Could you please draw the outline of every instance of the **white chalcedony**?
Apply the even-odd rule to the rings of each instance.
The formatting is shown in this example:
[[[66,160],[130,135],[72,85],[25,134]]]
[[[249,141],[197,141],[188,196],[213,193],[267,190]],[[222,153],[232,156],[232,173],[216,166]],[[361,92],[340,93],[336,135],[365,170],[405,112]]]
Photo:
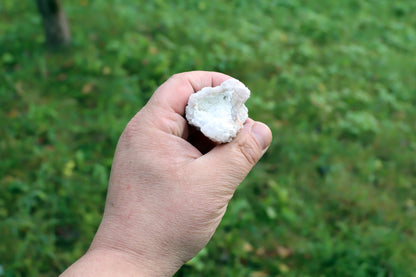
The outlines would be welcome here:
[[[223,82],[220,86],[214,87],[206,87],[195,93],[190,96],[186,110],[186,118],[189,124],[196,126],[207,137],[216,142],[223,143],[230,142],[237,134],[248,117],[248,109],[244,104],[250,96],[250,90],[242,83],[235,79],[230,79]]]

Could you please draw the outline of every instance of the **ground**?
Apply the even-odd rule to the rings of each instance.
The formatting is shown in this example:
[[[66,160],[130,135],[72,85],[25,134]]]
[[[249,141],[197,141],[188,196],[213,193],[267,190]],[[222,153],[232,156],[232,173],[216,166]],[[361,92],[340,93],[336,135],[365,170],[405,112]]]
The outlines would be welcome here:
[[[252,118],[263,121],[272,128],[274,139],[266,155],[238,189],[215,236],[205,249],[178,272],[177,276],[414,276],[416,271],[416,79],[416,2],[411,0],[395,1],[384,0],[312,1],[301,0],[213,1],[63,1],[71,27],[73,42],[70,50],[50,51],[45,47],[41,21],[33,1],[3,0],[0,4],[0,218],[0,276],[55,276],[85,252],[100,221],[113,154],[119,135],[128,121],[148,99],[156,87],[174,73],[198,69],[220,71],[238,78],[252,90],[252,96],[247,103]]]

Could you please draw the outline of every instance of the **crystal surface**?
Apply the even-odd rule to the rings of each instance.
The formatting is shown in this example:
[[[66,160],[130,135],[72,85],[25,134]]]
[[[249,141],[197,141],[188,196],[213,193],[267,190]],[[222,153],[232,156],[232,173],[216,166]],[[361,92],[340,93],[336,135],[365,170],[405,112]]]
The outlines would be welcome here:
[[[242,83],[235,79],[228,79],[219,86],[215,87],[206,87],[195,93],[190,96],[186,109],[186,118],[189,124],[195,126],[207,137],[216,142],[223,143],[230,142],[237,134],[248,117],[248,109],[244,104],[250,96],[250,90]]]

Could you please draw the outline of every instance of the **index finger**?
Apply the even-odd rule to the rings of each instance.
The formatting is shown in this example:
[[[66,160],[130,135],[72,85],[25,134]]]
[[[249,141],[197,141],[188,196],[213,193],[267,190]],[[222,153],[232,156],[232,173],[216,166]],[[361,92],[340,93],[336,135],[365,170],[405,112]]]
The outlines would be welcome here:
[[[149,102],[152,105],[163,108],[165,110],[170,110],[183,116],[185,113],[185,108],[191,94],[200,90],[205,87],[213,87],[219,85],[226,80],[232,78],[228,75],[216,72],[200,71],[192,71],[190,72],[180,73],[174,75],[170,78],[156,90]]]

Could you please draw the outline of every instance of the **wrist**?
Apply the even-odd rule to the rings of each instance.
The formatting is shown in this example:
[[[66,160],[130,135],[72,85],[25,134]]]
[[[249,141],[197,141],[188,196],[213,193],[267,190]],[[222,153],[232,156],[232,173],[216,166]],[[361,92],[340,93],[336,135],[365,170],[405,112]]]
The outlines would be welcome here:
[[[164,240],[157,235],[156,231],[144,229],[143,225],[147,226],[150,224],[145,224],[138,226],[126,223],[131,221],[127,220],[123,220],[125,216],[120,215],[116,216],[104,216],[99,228],[87,253],[96,253],[100,255],[116,256],[120,259],[119,262],[127,263],[133,266],[144,276],[173,276],[176,272],[184,263],[174,251],[170,251],[171,245],[174,241],[170,245],[168,242],[165,246],[160,242]],[[141,229],[141,232],[137,232]]]
[[[170,274],[161,272],[162,265],[159,267],[152,263],[144,264],[144,261],[138,261],[138,259],[135,255],[123,250],[113,249],[101,247],[91,249],[83,256],[66,270],[60,277],[83,276],[161,276],[171,276],[175,273]]]

